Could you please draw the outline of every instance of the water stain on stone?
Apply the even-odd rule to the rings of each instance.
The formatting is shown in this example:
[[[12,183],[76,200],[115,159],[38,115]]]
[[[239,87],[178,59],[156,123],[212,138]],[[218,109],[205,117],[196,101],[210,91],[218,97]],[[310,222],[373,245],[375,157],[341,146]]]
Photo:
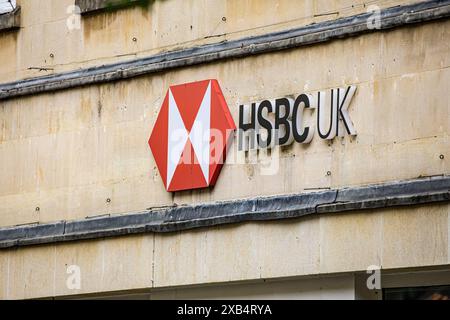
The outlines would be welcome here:
[[[41,182],[42,182],[44,178],[44,174],[42,169],[40,166],[38,169],[38,181]]]
[[[93,32],[105,30],[114,23],[115,23],[117,19],[122,19],[125,23],[125,27],[131,23],[135,22],[135,18],[133,18],[133,11],[138,10],[145,19],[148,20],[151,7],[155,1],[145,0],[147,1],[141,1],[134,5],[121,6],[108,8],[101,11],[95,12],[87,15],[83,17],[83,27],[84,39],[89,40]]]
[[[102,105],[101,100],[99,100],[97,106],[97,112],[98,118],[101,118],[102,109]]]
[[[105,29],[117,19],[117,13],[115,12],[103,12],[93,15],[89,15],[85,17],[84,22],[83,30],[84,34],[84,38],[88,40],[91,36],[91,32],[93,31],[97,31]]]

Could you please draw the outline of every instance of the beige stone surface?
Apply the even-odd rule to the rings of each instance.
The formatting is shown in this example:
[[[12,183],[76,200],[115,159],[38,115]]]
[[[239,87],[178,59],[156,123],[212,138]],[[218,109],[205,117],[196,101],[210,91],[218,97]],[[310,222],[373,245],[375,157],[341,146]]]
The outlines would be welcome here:
[[[259,226],[255,224],[245,224],[232,227],[225,226],[204,230],[193,231],[188,233],[183,232],[178,234],[156,235],[155,240],[155,273],[154,278],[155,286],[164,286],[183,285],[202,282],[208,282],[211,275],[219,281],[227,281],[259,278],[260,271],[259,266],[259,255],[257,234]],[[236,250],[229,250],[232,246]]]
[[[0,255],[0,299],[22,299],[83,294],[121,290],[126,290],[152,287],[153,271],[153,235],[123,237],[94,241],[83,241],[75,243],[29,247],[9,250],[1,250]],[[70,266],[80,267],[80,288],[70,288],[67,284],[68,280],[72,274],[68,272]]]
[[[320,253],[321,249],[320,236],[320,219],[314,217],[291,220],[281,221],[274,227],[260,226],[258,234],[258,241],[260,249],[260,278],[269,278],[273,275],[280,277],[289,276],[293,274],[304,274],[302,275],[315,274],[320,268]]]
[[[424,206],[413,209],[403,208],[399,210],[391,212],[382,216],[383,222],[383,268],[395,268],[414,265],[431,265],[448,264],[450,260],[448,253],[449,239],[449,230],[447,222],[450,212],[450,206],[445,207],[429,206]],[[411,212],[415,218],[410,218]]]
[[[405,267],[416,267],[432,265],[444,265],[449,263],[448,247],[449,243],[449,229],[447,223],[450,210],[450,205],[425,205],[421,206],[393,208],[386,210],[372,210],[361,212],[324,216],[320,218],[321,224],[320,232],[321,258],[320,271],[324,273],[334,270],[348,271],[355,270],[364,270],[371,265],[381,266],[384,270]]]
[[[333,215],[327,215],[320,218],[320,271],[324,273],[331,272],[338,270],[345,271],[363,270],[372,265],[382,266],[382,248],[381,244],[383,240],[382,216],[377,212],[370,210],[370,211],[355,213],[345,213]],[[387,209],[383,214],[389,214]]]
[[[3,298],[8,299],[27,299],[45,296],[53,296],[55,292],[55,266],[56,250],[54,245],[33,248],[15,249],[10,251],[9,260],[9,273],[7,277],[8,287],[7,291],[8,295]]]
[[[55,295],[65,295],[135,289],[142,288],[147,288],[152,286],[153,269],[153,235],[145,235],[143,236],[132,236],[115,238],[97,241],[91,241],[61,245],[57,246],[54,272],[55,274]],[[81,273],[81,286],[80,290],[71,290],[67,288],[66,282],[68,276],[66,270],[69,265],[76,265],[80,267]]]

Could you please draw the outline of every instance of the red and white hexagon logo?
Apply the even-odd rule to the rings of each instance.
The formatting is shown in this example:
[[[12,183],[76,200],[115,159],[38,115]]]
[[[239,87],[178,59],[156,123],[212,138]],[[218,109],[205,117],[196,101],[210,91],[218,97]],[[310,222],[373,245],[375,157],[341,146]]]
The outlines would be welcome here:
[[[170,87],[165,97],[149,140],[150,147],[167,191],[176,191],[208,187],[215,184],[224,161],[227,149],[232,137],[232,133],[236,128],[224,97],[217,80],[205,80]]]

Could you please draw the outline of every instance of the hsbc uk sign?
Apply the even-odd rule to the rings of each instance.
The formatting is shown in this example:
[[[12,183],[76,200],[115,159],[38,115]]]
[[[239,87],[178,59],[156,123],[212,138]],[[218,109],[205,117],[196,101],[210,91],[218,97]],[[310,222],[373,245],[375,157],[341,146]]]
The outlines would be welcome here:
[[[349,86],[345,88],[338,88],[327,91],[319,91],[316,95],[308,94],[301,94],[294,98],[286,97],[259,102],[246,105],[240,105],[239,112],[238,150],[243,151],[289,145],[295,141],[299,143],[310,143],[316,130],[320,138],[330,140],[338,136],[343,136],[345,132],[349,135],[356,135],[356,131],[349,115],[348,108],[356,90],[356,86]],[[316,110],[316,123],[306,125],[304,114],[307,109]]]
[[[205,80],[196,82],[172,86],[168,89],[150,137],[149,144],[161,177],[168,192],[202,188],[214,185],[226,158],[228,148],[231,144],[236,126],[217,80]],[[355,85],[344,88],[338,88],[319,92],[315,95],[301,94],[296,97],[284,97],[239,106],[239,121],[237,151],[247,151],[289,145],[295,141],[299,143],[310,143],[316,130],[321,139],[331,139],[345,134],[356,135],[356,131],[348,113],[348,108],[356,89]],[[306,110],[316,110],[316,123],[306,123],[305,116]]]

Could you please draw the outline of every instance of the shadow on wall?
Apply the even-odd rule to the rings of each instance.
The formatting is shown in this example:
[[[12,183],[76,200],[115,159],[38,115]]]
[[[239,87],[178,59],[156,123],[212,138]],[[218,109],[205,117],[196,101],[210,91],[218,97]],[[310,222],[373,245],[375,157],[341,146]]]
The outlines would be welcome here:
[[[127,6],[134,5],[140,6],[144,8],[147,8],[155,2],[158,1],[165,1],[163,0],[110,0],[106,1],[106,6],[105,10],[112,11],[119,9],[120,9]]]

